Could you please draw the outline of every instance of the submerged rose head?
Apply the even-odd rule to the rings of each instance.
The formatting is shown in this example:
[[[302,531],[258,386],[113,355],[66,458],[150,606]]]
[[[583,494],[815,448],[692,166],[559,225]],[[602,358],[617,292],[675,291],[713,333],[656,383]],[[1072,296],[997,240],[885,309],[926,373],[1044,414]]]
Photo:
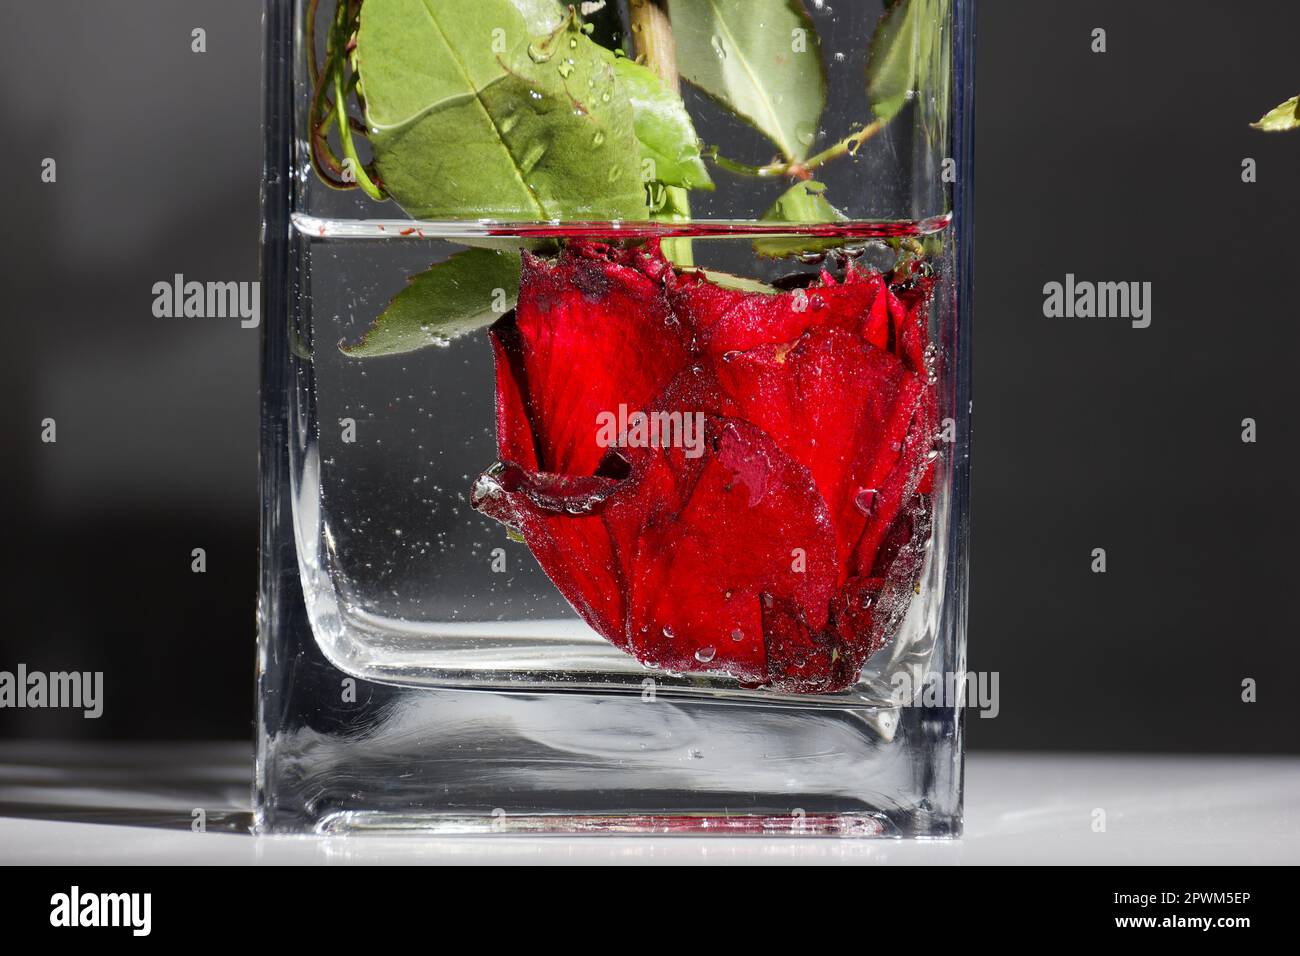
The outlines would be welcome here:
[[[825,273],[807,288],[778,293],[742,292],[672,268],[653,244],[630,251],[593,243],[571,243],[554,262],[525,254],[518,308],[490,330],[496,363],[499,462],[475,485],[474,506],[520,533],[552,581],[591,627],[639,661],[668,670],[728,674],[745,685],[799,693],[830,692],[852,685],[866,659],[892,638],[914,589],[929,528],[929,468],[937,419],[924,314],[930,283],[919,276],[905,288],[891,289],[882,276],[850,265],[842,282]]]

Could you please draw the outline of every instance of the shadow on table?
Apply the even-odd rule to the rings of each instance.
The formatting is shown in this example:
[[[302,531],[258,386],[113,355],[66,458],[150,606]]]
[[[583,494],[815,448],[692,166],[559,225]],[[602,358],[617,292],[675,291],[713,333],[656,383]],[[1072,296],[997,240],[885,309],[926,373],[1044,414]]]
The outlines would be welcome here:
[[[196,743],[178,747],[174,745],[77,744],[45,742],[11,742],[0,745],[0,817],[187,830],[199,829],[198,821],[207,832],[248,832],[251,823],[250,800],[252,757],[250,744]]]

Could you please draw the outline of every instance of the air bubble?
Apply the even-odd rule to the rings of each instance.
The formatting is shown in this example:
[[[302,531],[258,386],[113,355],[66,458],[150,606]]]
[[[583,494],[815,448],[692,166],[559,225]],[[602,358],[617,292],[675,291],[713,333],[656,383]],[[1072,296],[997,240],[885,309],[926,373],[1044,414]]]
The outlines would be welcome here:
[[[712,646],[705,646],[695,651],[695,659],[701,663],[709,663],[716,657],[716,649]]]

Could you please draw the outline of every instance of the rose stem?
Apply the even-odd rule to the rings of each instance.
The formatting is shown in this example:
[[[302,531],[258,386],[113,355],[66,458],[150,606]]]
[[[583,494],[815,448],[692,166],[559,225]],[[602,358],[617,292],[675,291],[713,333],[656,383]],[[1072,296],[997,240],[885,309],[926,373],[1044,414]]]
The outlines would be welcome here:
[[[655,0],[630,0],[631,28],[636,56],[670,88],[677,93],[681,92],[676,60],[675,43],[669,18],[665,9]]]
[[[667,10],[657,0],[630,0],[631,28],[634,41],[634,52],[638,60],[651,70],[675,93],[680,93],[680,80],[677,67],[675,41]],[[668,239],[664,251],[666,256],[680,267],[694,266],[692,241],[688,238]],[[684,190],[680,190],[678,214],[671,219],[690,219],[689,200]]]
[[[852,134],[805,161],[774,162],[761,166],[749,165],[721,156],[716,147],[708,147],[706,151],[710,159],[721,168],[736,174],[760,178],[788,176],[807,180],[811,173],[826,163],[847,154],[854,155],[861,145],[878,133],[886,125],[884,121],[877,119],[856,133]]]

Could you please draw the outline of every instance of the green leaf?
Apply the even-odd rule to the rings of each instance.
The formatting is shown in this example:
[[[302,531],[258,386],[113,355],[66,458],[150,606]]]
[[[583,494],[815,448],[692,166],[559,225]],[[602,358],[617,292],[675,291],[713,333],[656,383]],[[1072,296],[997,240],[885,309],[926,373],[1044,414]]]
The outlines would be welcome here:
[[[681,97],[671,89],[651,70],[626,57],[610,56],[615,71],[632,107],[635,133],[642,146],[643,167],[647,160],[653,164],[645,178],[673,186],[711,190],[715,188],[702,159],[699,139]]]
[[[524,18],[511,0],[477,0],[455,4],[431,0],[367,0],[361,11],[356,53],[376,167],[386,192],[409,214],[418,218],[486,218],[503,220],[642,219],[647,217],[630,103],[603,51],[582,33],[575,16],[547,38],[531,38]]]
[[[1283,103],[1266,114],[1257,122],[1249,124],[1254,128],[1269,132],[1285,131],[1300,128],[1300,96],[1295,96]]]
[[[760,217],[760,221],[771,223],[830,223],[844,221],[848,218],[823,197],[827,186],[815,180],[797,183],[780,196]],[[775,258],[801,253],[822,251],[842,244],[843,240],[836,238],[822,239],[791,237],[756,239],[752,245],[758,255]]]
[[[826,82],[816,34],[799,0],[669,0],[670,17],[677,44],[677,57],[682,76],[770,138],[787,160],[803,160],[815,140],[817,128],[826,100]]]
[[[456,338],[490,324],[515,305],[521,275],[519,253],[473,248],[458,253],[409,280],[407,286],[399,293],[358,342],[351,345],[340,343],[342,352],[355,357],[369,357],[407,353],[431,346],[443,346]]]
[[[512,4],[522,16],[527,30],[534,37],[546,36],[560,27],[566,17],[566,6],[557,0],[511,0]]]
[[[755,279],[723,272],[694,268],[681,271],[698,274],[718,286],[743,292],[766,294],[779,294],[779,289]]]
[[[928,79],[935,36],[939,28],[937,0],[896,0],[879,21],[870,43],[867,70],[867,90],[869,102],[877,118],[887,122],[901,110],[912,93],[925,87]]]
[[[656,221],[675,223],[689,222],[691,217],[688,191],[680,187],[669,186],[656,182],[646,184],[654,207],[651,218]],[[694,263],[692,240],[688,237],[672,237],[661,240],[661,250],[666,258],[680,267],[692,267]]]

